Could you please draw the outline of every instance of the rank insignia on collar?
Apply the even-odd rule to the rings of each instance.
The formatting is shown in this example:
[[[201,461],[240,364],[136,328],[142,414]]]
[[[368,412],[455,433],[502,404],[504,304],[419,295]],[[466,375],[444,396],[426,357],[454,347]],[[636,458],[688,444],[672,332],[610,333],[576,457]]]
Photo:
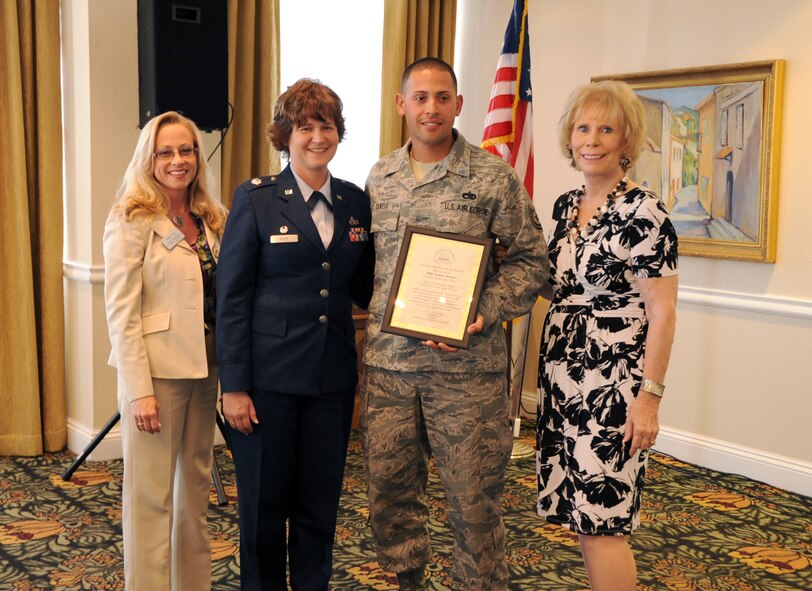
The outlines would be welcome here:
[[[358,221],[355,217],[351,216],[348,221],[349,221],[349,224],[354,225],[358,225],[359,223],[359,219]]]
[[[256,186],[260,185],[262,182],[263,181],[259,178],[253,178],[251,181],[252,184]]]
[[[282,234],[286,234],[289,230],[290,229],[286,226],[284,225],[280,227],[279,232]]]
[[[293,193],[293,189],[285,189],[284,192],[285,195],[292,195]]]

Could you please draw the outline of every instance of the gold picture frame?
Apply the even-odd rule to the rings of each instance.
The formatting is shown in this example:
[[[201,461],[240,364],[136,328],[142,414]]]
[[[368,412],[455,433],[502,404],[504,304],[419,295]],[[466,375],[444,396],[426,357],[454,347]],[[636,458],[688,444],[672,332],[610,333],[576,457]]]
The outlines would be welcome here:
[[[619,80],[627,82],[643,101],[646,121],[646,137],[643,151],[629,174],[632,179],[658,193],[669,210],[679,238],[679,253],[683,255],[773,263],[776,259],[778,183],[784,68],[783,59],[756,62],[592,77],[592,81]]]

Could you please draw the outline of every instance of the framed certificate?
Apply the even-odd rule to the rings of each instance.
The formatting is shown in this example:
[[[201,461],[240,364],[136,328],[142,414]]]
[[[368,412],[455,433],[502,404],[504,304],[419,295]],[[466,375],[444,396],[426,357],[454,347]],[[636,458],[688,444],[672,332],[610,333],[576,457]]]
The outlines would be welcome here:
[[[492,239],[439,232],[410,224],[406,229],[381,327],[381,331],[437,342],[460,348],[467,348],[470,336],[465,329],[475,321],[480,296],[493,243]]]

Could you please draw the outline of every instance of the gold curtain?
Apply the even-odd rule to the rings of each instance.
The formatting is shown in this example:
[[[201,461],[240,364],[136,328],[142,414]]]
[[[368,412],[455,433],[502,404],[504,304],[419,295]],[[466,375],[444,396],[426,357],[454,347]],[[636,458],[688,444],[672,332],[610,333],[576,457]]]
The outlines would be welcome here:
[[[253,176],[279,171],[279,156],[266,140],[264,131],[272,116],[272,107],[279,94],[280,77],[279,70],[279,0],[229,0],[229,97],[234,110],[233,122],[224,142],[221,175],[221,192],[223,203],[230,207],[234,190],[239,184]]]
[[[409,136],[406,125],[395,109],[394,97],[400,90],[401,80],[404,69],[415,60],[424,57],[438,57],[453,66],[457,0],[385,0],[384,17],[381,110],[380,155],[382,156],[403,145]]]
[[[3,286],[0,295],[0,455],[34,455],[64,449],[67,440],[66,413],[62,260],[63,255],[62,158],[59,1],[3,0],[0,4],[0,103],[5,107],[0,122],[0,192],[3,209],[0,219],[0,251],[3,257]]]

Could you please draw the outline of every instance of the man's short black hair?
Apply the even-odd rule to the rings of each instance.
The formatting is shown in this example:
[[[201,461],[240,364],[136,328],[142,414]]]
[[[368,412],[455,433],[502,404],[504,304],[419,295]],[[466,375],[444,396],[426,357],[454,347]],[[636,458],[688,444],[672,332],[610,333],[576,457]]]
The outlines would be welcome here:
[[[452,67],[446,62],[439,58],[433,57],[424,57],[416,60],[405,69],[402,79],[401,92],[405,93],[406,85],[413,71],[418,70],[443,70],[449,73],[452,78],[455,94],[458,88],[456,75]]]

